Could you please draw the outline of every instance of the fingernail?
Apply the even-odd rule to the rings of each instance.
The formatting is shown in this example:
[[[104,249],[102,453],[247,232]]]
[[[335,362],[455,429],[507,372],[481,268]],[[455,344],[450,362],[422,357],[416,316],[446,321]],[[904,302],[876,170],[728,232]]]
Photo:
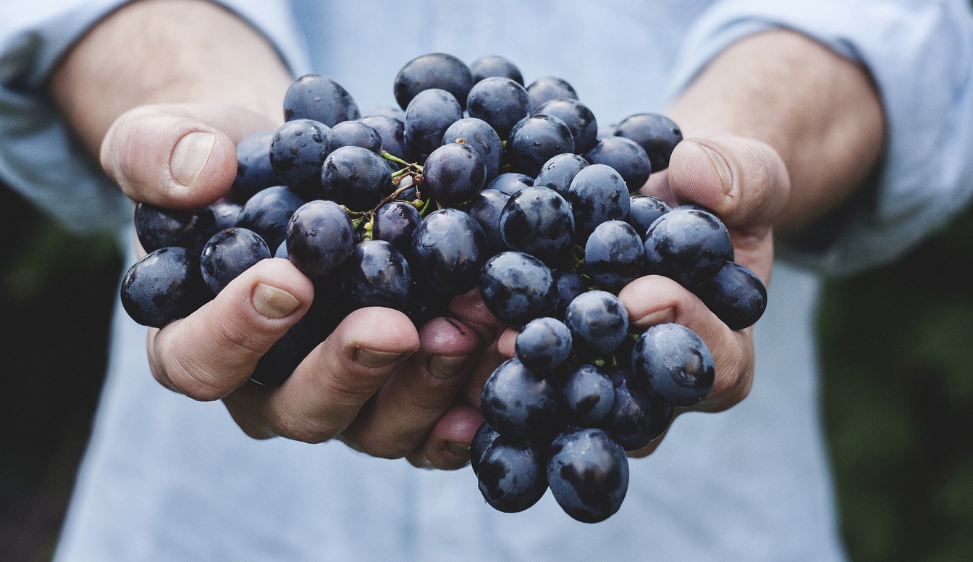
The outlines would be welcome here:
[[[359,363],[371,368],[375,368],[387,366],[403,355],[401,353],[377,351],[365,348],[358,348],[357,358]]]
[[[252,303],[255,310],[259,313],[271,319],[282,319],[294,313],[301,305],[300,301],[290,293],[282,289],[261,283],[255,286],[252,298]]]
[[[434,356],[429,359],[428,365],[428,369],[431,375],[442,380],[448,379],[453,377],[460,373],[469,360],[469,356]]]
[[[446,449],[450,451],[454,455],[462,457],[468,457],[470,453],[470,443],[465,443],[467,444],[456,442],[446,442],[445,445]]]
[[[723,190],[727,194],[731,192],[732,188],[732,173],[726,161],[716,152],[704,146],[700,145],[711,160],[720,178]]]
[[[170,161],[171,172],[174,178],[179,184],[190,187],[194,184],[209,158],[216,141],[216,135],[212,133],[194,132],[186,135],[177,143],[172,153]]]
[[[674,309],[670,308],[667,308],[662,310],[656,311],[646,315],[634,322],[635,325],[641,327],[646,327],[664,323],[669,323],[674,321]]]

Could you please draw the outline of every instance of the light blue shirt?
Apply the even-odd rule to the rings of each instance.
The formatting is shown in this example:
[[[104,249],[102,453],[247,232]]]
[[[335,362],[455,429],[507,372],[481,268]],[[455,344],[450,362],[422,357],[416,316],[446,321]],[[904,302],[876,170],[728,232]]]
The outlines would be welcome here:
[[[629,493],[620,511],[606,522],[588,526],[569,519],[548,494],[526,513],[501,515],[484,504],[470,469],[448,472],[417,470],[406,463],[365,457],[336,442],[311,446],[280,439],[258,442],[243,436],[220,403],[198,403],[167,391],[153,381],[145,361],[144,331],[119,311],[115,318],[109,375],[57,556],[59,562],[118,560],[560,560],[843,560],[818,409],[813,313],[819,289],[814,273],[779,263],[771,285],[768,311],[756,327],[757,363],[753,391],[745,401],[723,414],[688,414],[677,419],[659,450],[649,458],[632,461]],[[407,60],[427,52],[449,52],[468,62],[484,54],[504,54],[519,66],[528,82],[548,73],[568,79],[603,124],[615,122],[634,112],[659,110],[722,48],[748,34],[779,26],[796,29],[869,68],[880,91],[891,133],[884,163],[874,185],[847,208],[829,244],[810,252],[807,245],[779,248],[791,262],[839,273],[890,259],[959,211],[973,191],[973,21],[965,1],[637,1],[633,0],[460,3],[445,0],[384,3],[294,0],[294,18],[277,2],[234,0],[225,3],[268,36],[297,75],[312,69],[330,75],[349,90],[362,108],[392,104],[392,77]],[[115,2],[47,1],[20,8],[4,7],[0,27],[0,173],[6,182],[78,229],[116,226],[125,222],[131,209],[75,145],[40,89],[58,55]]]

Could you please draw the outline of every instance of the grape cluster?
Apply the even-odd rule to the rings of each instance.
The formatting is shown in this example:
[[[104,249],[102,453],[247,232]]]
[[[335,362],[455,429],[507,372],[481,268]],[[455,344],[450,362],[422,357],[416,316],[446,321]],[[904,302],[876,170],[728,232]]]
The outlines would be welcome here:
[[[716,215],[694,204],[671,208],[655,197],[635,194],[652,172],[667,168],[672,150],[682,137],[679,128],[665,116],[641,112],[612,127],[602,128],[565,79],[544,76],[526,87],[518,67],[502,57],[486,56],[468,65],[448,54],[428,54],[408,62],[394,79],[393,93],[400,108],[382,107],[362,114],[349,92],[329,77],[308,74],[293,83],[284,98],[285,125],[247,137],[237,145],[237,178],[224,198],[208,207],[173,211],[140,202],[135,209],[135,230],[147,255],[129,269],[121,286],[122,305],[135,322],[158,328],[195,311],[255,262],[273,257],[288,259],[314,282],[316,298],[309,312],[260,360],[251,380],[277,386],[353,310],[374,305],[402,310],[418,326],[447,312],[448,299],[477,288],[485,305],[501,322],[518,329],[516,357],[500,365],[485,383],[480,404],[485,421],[471,447],[471,462],[486,502],[502,512],[518,512],[531,506],[549,489],[568,515],[585,522],[603,521],[619,509],[629,483],[626,452],[644,447],[665,431],[676,407],[692,406],[708,395],[714,380],[714,362],[701,338],[681,325],[663,324],[633,334],[618,291],[641,275],[666,275],[695,293],[732,330],[753,325],[766,307],[766,291],[758,277],[734,260],[729,232]]]

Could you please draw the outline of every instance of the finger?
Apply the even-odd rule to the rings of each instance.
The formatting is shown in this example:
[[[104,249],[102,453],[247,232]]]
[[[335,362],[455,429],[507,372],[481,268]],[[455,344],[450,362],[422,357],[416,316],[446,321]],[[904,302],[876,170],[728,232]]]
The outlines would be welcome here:
[[[455,320],[438,317],[425,324],[419,332],[420,350],[393,373],[348,429],[341,434],[341,440],[356,449],[371,455],[388,458],[400,458],[417,448],[423,441],[431,429],[451,405],[465,381],[466,367],[471,364],[478,349],[479,339],[474,331]]]
[[[172,323],[161,330],[150,330],[148,344],[148,359],[154,376],[163,385],[198,400],[215,400],[223,397],[246,382],[260,357],[307,311],[313,299],[313,286],[288,260],[268,259],[259,262],[228,284],[214,299],[186,318]]]
[[[619,295],[629,313],[631,326],[643,331],[654,325],[669,322],[681,324],[694,332],[704,341],[714,360],[715,378],[713,386],[707,398],[691,409],[705,411],[722,411],[740,401],[748,394],[752,381],[755,358],[750,328],[738,331],[731,330],[721,321],[694,295],[673,280],[659,276],[647,276],[638,279],[623,288]]]
[[[250,133],[277,127],[268,118],[238,107],[212,104],[189,105],[149,105],[130,110],[118,118],[109,129],[102,143],[100,156],[102,167],[131,199],[169,208],[197,208],[212,203],[230,188],[236,175],[236,156],[235,143]]]
[[[456,405],[449,409],[438,421],[421,447],[407,457],[410,463],[420,468],[435,468],[445,470],[451,470],[460,468],[466,465],[470,459],[470,448],[474,435],[483,422],[483,417],[477,410],[467,405]]]
[[[276,435],[311,443],[329,440],[349,426],[361,410],[398,366],[419,349],[419,338],[410,320],[403,313],[387,308],[372,307],[357,310],[346,317],[332,334],[303,360],[282,386],[273,388],[245,385],[223,400],[234,419],[248,435],[259,438]]]
[[[780,156],[767,144],[756,140],[733,137],[687,139],[677,145],[672,154],[668,171],[669,187],[677,201],[696,203],[715,211],[729,227],[744,229],[769,227],[786,204],[790,194],[790,183],[786,168]]]

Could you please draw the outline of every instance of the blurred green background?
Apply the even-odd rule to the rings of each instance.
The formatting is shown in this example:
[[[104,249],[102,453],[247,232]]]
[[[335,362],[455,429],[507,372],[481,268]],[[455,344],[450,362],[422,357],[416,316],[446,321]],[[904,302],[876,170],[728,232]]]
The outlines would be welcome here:
[[[853,562],[929,561],[946,562],[973,560],[973,268],[965,263],[973,257],[973,212],[966,212],[946,230],[892,265],[860,276],[828,282],[819,319],[824,364],[823,404],[839,494],[843,533]],[[106,361],[106,338],[121,262],[109,236],[81,238],[68,234],[7,189],[0,187],[0,313],[3,329],[0,341],[0,427],[7,429],[0,434],[0,561],[49,561],[88,433]]]

